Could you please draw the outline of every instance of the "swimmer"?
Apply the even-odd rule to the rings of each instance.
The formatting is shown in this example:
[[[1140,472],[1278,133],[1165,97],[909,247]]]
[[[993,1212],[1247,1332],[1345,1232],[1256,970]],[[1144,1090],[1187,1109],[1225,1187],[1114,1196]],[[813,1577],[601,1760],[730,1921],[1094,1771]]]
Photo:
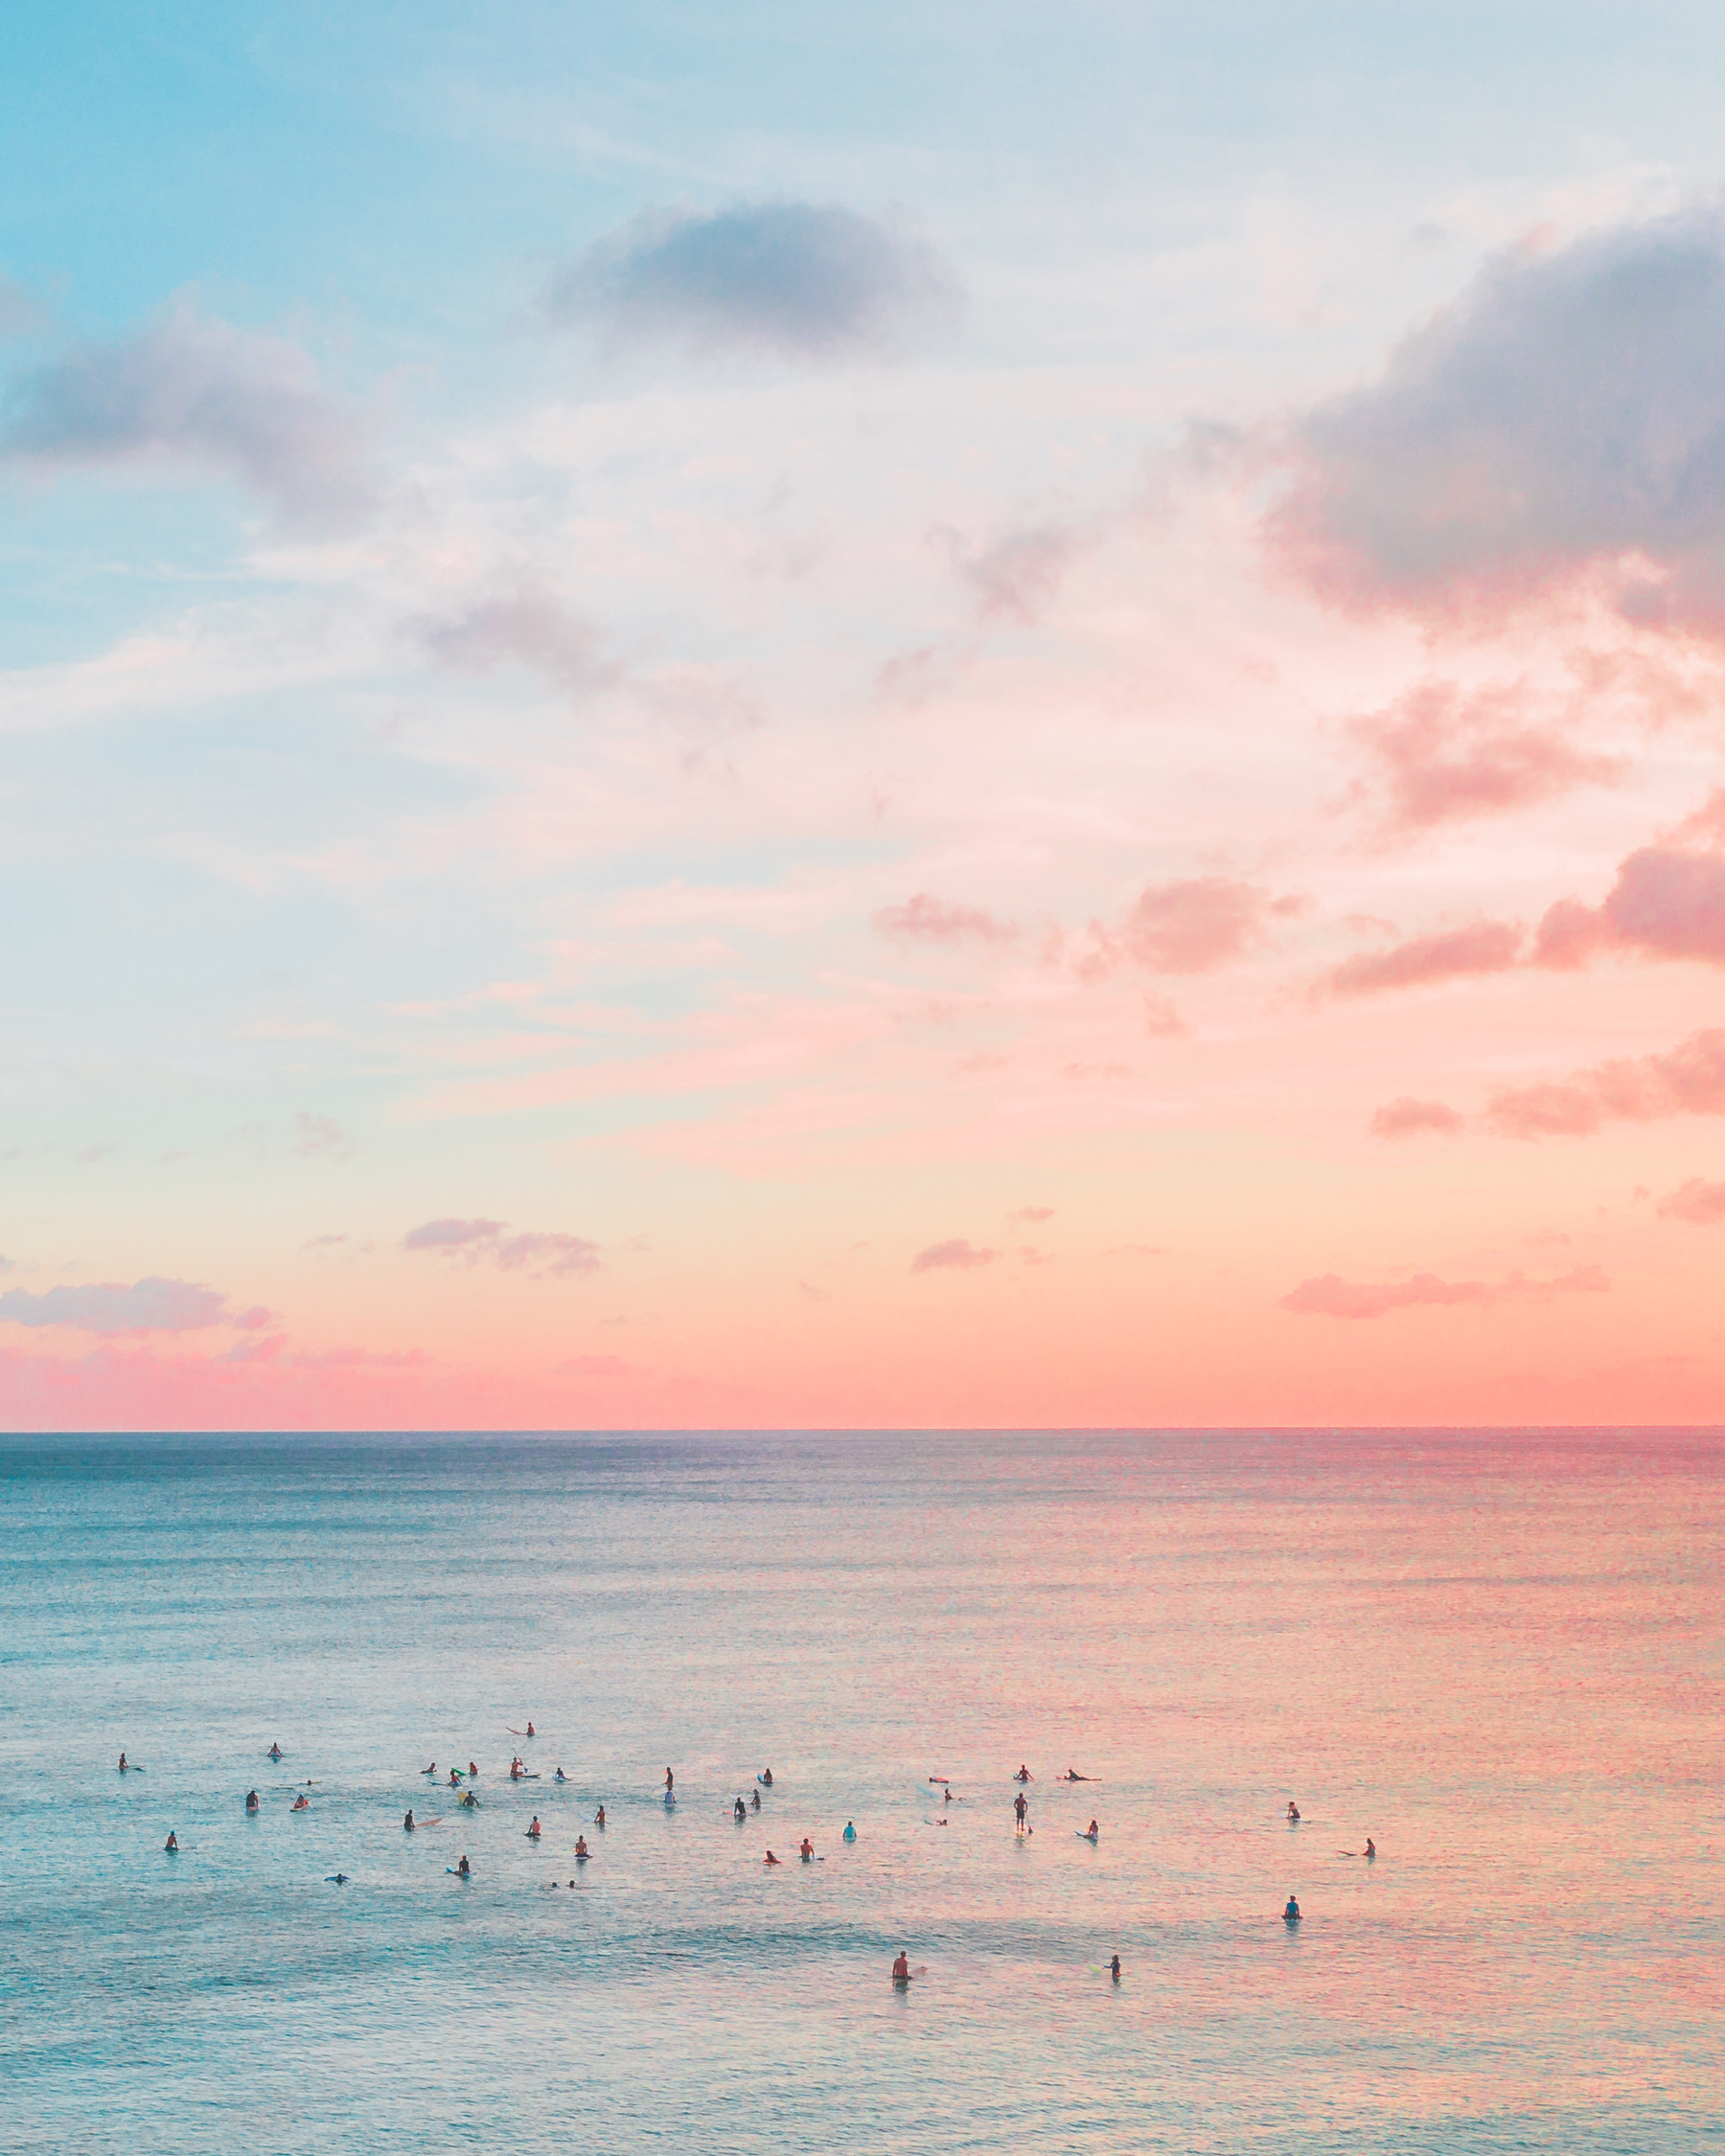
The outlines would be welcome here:
[[[412,1833],[417,1829],[413,1811],[410,1807],[405,1813],[402,1823],[402,1827],[405,1832]]]
[[[290,1807],[290,1811],[297,1812],[309,1810],[310,1806],[309,1800],[302,1792],[295,1799],[293,1803]]]
[[[907,1984],[912,1980],[907,1953],[902,1950],[892,1965],[892,1977],[894,1984]]]
[[[750,1793],[750,1808],[757,1812],[761,1809],[761,1803],[760,1793],[758,1787]]]
[[[766,1854],[764,1861],[765,1867],[776,1868],[780,1866],[781,1861],[769,1849]]]
[[[279,1762],[284,1755],[278,1743],[273,1743],[266,1755],[274,1760]]]
[[[179,1847],[175,1831],[171,1831],[164,1846],[164,1853],[179,1853]]]
[[[746,1823],[748,1816],[748,1809],[743,1798],[739,1795],[734,1801],[733,1812],[733,1817],[735,1823]]]
[[[1099,1828],[1097,1820],[1092,1818],[1088,1828],[1079,1837],[1090,1841],[1094,1845],[1099,1842]]]
[[[1121,1980],[1121,1963],[1117,1951],[1112,1958],[1110,1966],[1112,1982],[1117,1985]]]
[[[1021,1783],[1025,1783],[1034,1778],[1026,1765],[1023,1764],[1012,1778]]]
[[[588,1860],[590,1853],[584,1836],[578,1836],[574,1853],[575,1859],[578,1863],[584,1863]]]
[[[768,1767],[762,1771],[759,1779],[762,1785],[770,1789],[773,1786],[773,1778],[771,1770]]]
[[[527,1838],[539,1839],[542,1831],[536,1814],[532,1819],[528,1828],[524,1831]]]
[[[471,1877],[471,1867],[469,1857],[464,1852],[459,1859],[455,1874],[465,1879]]]
[[[606,1825],[606,1811],[603,1802],[598,1808],[594,1816],[594,1823],[597,1827],[603,1830]]]
[[[842,1836],[843,1841],[847,1843],[854,1843],[857,1838],[854,1823],[848,1821]]]
[[[1022,1830],[1024,1826],[1028,1807],[1026,1799],[1022,1790],[1015,1799],[1013,1807],[1018,1827]]]
[[[1284,1921],[1291,1925],[1300,1921],[1301,1913],[1296,1896],[1291,1894],[1283,1913]]]
[[[259,1794],[254,1788],[247,1793],[244,1802],[246,1812],[251,1813],[259,1812],[261,1801]]]
[[[811,1840],[805,1836],[800,1846],[799,1854],[802,1862],[806,1864],[813,1861],[815,1853],[814,1846]]]

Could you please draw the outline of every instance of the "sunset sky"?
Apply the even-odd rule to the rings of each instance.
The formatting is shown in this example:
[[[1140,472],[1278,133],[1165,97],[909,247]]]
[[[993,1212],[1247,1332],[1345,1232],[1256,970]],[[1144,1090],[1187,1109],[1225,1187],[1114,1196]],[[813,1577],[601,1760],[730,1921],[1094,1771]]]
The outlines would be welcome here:
[[[11,1428],[1717,1422],[1725,1406],[1725,13],[1698,5],[907,7],[76,5],[13,24],[0,209],[0,714],[6,921],[0,1181],[0,1417]]]

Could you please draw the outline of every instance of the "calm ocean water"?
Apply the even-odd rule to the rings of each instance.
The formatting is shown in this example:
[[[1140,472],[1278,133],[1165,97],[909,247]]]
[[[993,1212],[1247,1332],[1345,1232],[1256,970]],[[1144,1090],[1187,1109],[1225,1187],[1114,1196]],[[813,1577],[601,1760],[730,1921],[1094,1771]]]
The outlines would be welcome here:
[[[459,2138],[486,2148],[630,2150],[1686,2151],[1725,2145],[1723,1450],[1700,1436],[940,1435],[832,1437],[0,1439],[0,1796],[8,1855],[0,1991],[0,2147],[29,2150],[394,2151]],[[477,1814],[430,1795],[420,1767],[479,1763]],[[1029,1763],[1032,1835],[1014,1835],[1010,1776]],[[741,1828],[730,1804],[770,1764],[776,1787]],[[899,1992],[887,1973],[901,1943],[929,1973]],[[536,1782],[505,1778],[529,1716]],[[407,1837],[407,1804],[444,1823]],[[939,1810],[931,1774],[965,1800]]]

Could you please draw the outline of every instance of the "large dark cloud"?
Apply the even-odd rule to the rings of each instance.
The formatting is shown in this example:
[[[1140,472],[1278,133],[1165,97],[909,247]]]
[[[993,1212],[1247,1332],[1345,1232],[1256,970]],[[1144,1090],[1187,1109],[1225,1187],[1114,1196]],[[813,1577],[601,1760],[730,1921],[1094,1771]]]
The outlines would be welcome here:
[[[358,421],[348,404],[322,388],[308,356],[285,339],[239,329],[183,308],[115,342],[80,344],[12,378],[0,404],[0,461],[47,474],[78,468],[150,469],[235,479],[266,500],[284,524],[299,530],[351,527],[372,501]]]
[[[553,325],[589,324],[624,343],[665,340],[693,346],[764,348],[799,356],[830,357],[886,345],[950,313],[958,289],[952,272],[931,248],[886,223],[840,207],[783,201],[739,205],[716,212],[662,211],[644,213],[558,272],[544,296],[544,314]]]
[[[1711,204],[1585,238],[1545,257],[1519,254],[1492,263],[1457,303],[1395,350],[1381,380],[1308,414],[1296,432],[1303,469],[1270,526],[1275,540],[1320,587],[1347,602],[1436,606],[1512,603],[1593,566],[1609,570],[1619,606],[1631,617],[1725,631],[1725,216]]]

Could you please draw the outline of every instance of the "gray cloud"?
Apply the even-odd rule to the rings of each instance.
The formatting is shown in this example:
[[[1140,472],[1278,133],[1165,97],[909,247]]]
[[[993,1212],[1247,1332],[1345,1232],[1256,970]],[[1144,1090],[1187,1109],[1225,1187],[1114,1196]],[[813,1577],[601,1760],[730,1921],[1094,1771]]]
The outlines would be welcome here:
[[[1031,627],[1056,597],[1083,544],[1077,534],[1063,527],[1046,526],[1011,532],[985,548],[971,552],[954,538],[950,540],[955,571],[976,594],[978,613],[984,619],[1008,618],[1024,627]]]
[[[464,672],[488,672],[502,664],[519,664],[561,685],[573,687],[594,682],[604,674],[596,658],[597,632],[589,624],[531,580],[522,580],[510,588],[489,594],[444,617],[422,617],[412,625],[423,645],[442,663]]]
[[[16,1288],[0,1296],[0,1320],[31,1327],[65,1326],[104,1336],[157,1331],[176,1333],[226,1325],[256,1331],[270,1322],[270,1313],[260,1307],[238,1313],[231,1310],[226,1296],[205,1285],[152,1275],[128,1285],[113,1283],[56,1287],[39,1294]]]
[[[1620,608],[1633,619],[1725,630],[1725,216],[1714,205],[1587,237],[1543,258],[1521,252],[1490,264],[1459,301],[1393,352],[1381,380],[1310,413],[1296,431],[1302,470],[1270,525],[1270,537],[1319,587],[1346,602],[1424,607],[1509,605],[1594,564],[1610,568]]]
[[[601,1248],[589,1239],[563,1232],[520,1232],[510,1236],[504,1232],[507,1224],[495,1220],[444,1217],[423,1224],[402,1237],[403,1251],[438,1251],[472,1264],[484,1259],[508,1272],[536,1268],[559,1277],[588,1273],[600,1269]]]
[[[0,409],[0,460],[46,474],[72,469],[159,469],[236,479],[267,501],[285,525],[302,529],[344,529],[358,519],[372,500],[357,421],[350,406],[318,386],[315,370],[304,352],[282,338],[242,330],[181,307],[138,332],[110,343],[83,343],[12,379]]]
[[[717,212],[656,211],[643,214],[587,250],[555,276],[543,298],[543,316],[554,326],[590,324],[621,343],[670,341],[701,348],[762,348],[804,357],[829,358],[885,346],[951,313],[958,292],[952,271],[931,248],[890,224],[840,207],[785,201],[738,205]]]

